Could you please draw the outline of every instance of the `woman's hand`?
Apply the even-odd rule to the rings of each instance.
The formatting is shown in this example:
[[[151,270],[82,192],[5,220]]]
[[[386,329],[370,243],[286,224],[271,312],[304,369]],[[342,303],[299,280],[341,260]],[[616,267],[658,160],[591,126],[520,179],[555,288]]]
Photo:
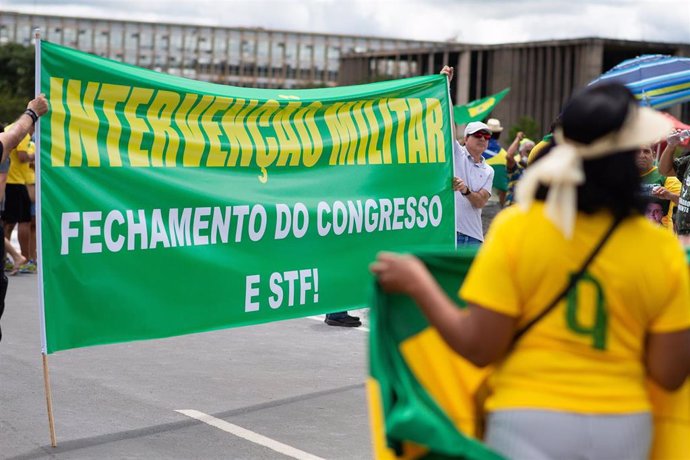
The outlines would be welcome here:
[[[379,283],[385,292],[406,294],[414,298],[422,293],[430,283],[433,284],[433,279],[426,267],[417,257],[407,254],[398,254],[390,252],[380,252],[377,256],[377,260],[370,265],[370,271],[377,276]]]

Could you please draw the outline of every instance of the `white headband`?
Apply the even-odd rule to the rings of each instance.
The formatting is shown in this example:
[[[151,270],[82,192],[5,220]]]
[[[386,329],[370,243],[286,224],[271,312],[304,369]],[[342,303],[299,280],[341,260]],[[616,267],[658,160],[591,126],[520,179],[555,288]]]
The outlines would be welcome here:
[[[589,144],[581,144],[566,138],[560,128],[554,132],[555,146],[546,156],[530,166],[518,183],[516,189],[516,200],[525,211],[531,207],[540,183],[549,186],[545,209],[546,216],[559,228],[566,238],[570,239],[573,233],[577,206],[577,186],[584,183],[583,159],[587,160],[601,157],[618,152],[635,149],[654,142],[668,134],[672,129],[672,123],[664,116],[655,110],[632,105],[620,130],[608,134]]]

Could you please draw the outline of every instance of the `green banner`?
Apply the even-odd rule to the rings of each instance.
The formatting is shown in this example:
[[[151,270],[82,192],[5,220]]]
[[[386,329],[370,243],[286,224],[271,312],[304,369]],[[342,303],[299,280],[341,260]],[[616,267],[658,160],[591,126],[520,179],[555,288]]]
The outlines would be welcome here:
[[[466,124],[473,121],[480,121],[487,117],[496,105],[507,95],[511,88],[506,88],[498,93],[481,99],[475,100],[465,105],[454,106],[453,110],[454,114],[454,120],[456,124]]]
[[[40,54],[41,88],[52,106],[40,125],[39,201],[42,292],[45,326],[44,349],[49,353],[75,347],[178,335],[365,307],[369,285],[368,264],[379,250],[414,244],[454,245],[450,106],[445,75],[437,75],[348,87],[306,90],[262,90],[210,84],[146,70],[44,42]]]

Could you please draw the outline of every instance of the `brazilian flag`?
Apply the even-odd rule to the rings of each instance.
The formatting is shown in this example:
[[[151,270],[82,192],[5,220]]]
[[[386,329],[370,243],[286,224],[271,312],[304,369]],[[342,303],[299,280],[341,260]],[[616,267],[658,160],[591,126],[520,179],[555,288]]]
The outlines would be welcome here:
[[[387,295],[376,288],[374,304],[370,314],[370,376],[367,386],[375,454],[376,459],[498,459],[503,458],[475,438],[477,420],[474,397],[488,376],[490,369],[479,369],[451,350],[445,343],[435,329],[431,328],[422,313],[409,297],[400,295]],[[457,298],[458,289],[468,270],[477,248],[462,248],[457,252],[416,254],[428,267],[439,283],[451,298]]]
[[[453,113],[455,123],[461,125],[466,124],[472,121],[480,121],[484,120],[499,102],[507,95],[511,88],[505,88],[505,89],[495,94],[480,99],[474,100],[465,105],[460,105],[454,106]]]
[[[494,176],[492,186],[501,191],[506,191],[508,190],[507,161],[506,159],[507,155],[507,151],[500,146],[497,141],[492,139],[489,145],[489,149],[485,151],[482,155],[486,160],[486,164],[490,166],[494,169]]]
[[[478,413],[475,395],[483,392],[485,382],[492,368],[479,369],[452,351],[408,296],[383,294],[377,286],[370,314],[370,376],[367,387],[375,455],[377,460],[440,459],[494,460],[503,458],[478,440]],[[690,378],[676,392],[667,392],[650,382],[648,386],[654,420],[654,436],[649,459],[656,460],[675,458],[686,458],[690,449]],[[424,252],[414,252],[424,263],[447,294],[458,302],[459,308],[467,306],[456,296],[476,253],[477,248],[460,248],[457,252],[445,253],[428,249]],[[690,267],[690,248],[686,248],[686,256]]]

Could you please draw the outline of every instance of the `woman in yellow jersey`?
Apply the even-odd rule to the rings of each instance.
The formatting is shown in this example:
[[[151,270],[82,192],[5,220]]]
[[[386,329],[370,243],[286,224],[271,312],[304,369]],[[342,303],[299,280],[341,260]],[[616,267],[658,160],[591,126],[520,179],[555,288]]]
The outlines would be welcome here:
[[[528,168],[517,189],[517,205],[498,214],[459,293],[469,306],[462,311],[443,293],[418,258],[382,252],[371,267],[385,291],[409,294],[451,347],[477,365],[497,364],[492,379],[493,394],[487,399],[487,444],[510,459],[648,459],[653,427],[645,382],[647,376],[667,391],[681,387],[690,370],[690,283],[684,251],[671,233],[648,222],[642,215],[643,205],[638,193],[641,181],[634,160],[637,149],[666,135],[670,126],[658,112],[638,106],[630,91],[618,84],[593,86],[576,95],[563,110],[561,125],[554,134],[556,145],[550,153]],[[610,228],[615,228],[581,276],[549,312],[533,324],[517,341],[514,337],[556,298]]]

